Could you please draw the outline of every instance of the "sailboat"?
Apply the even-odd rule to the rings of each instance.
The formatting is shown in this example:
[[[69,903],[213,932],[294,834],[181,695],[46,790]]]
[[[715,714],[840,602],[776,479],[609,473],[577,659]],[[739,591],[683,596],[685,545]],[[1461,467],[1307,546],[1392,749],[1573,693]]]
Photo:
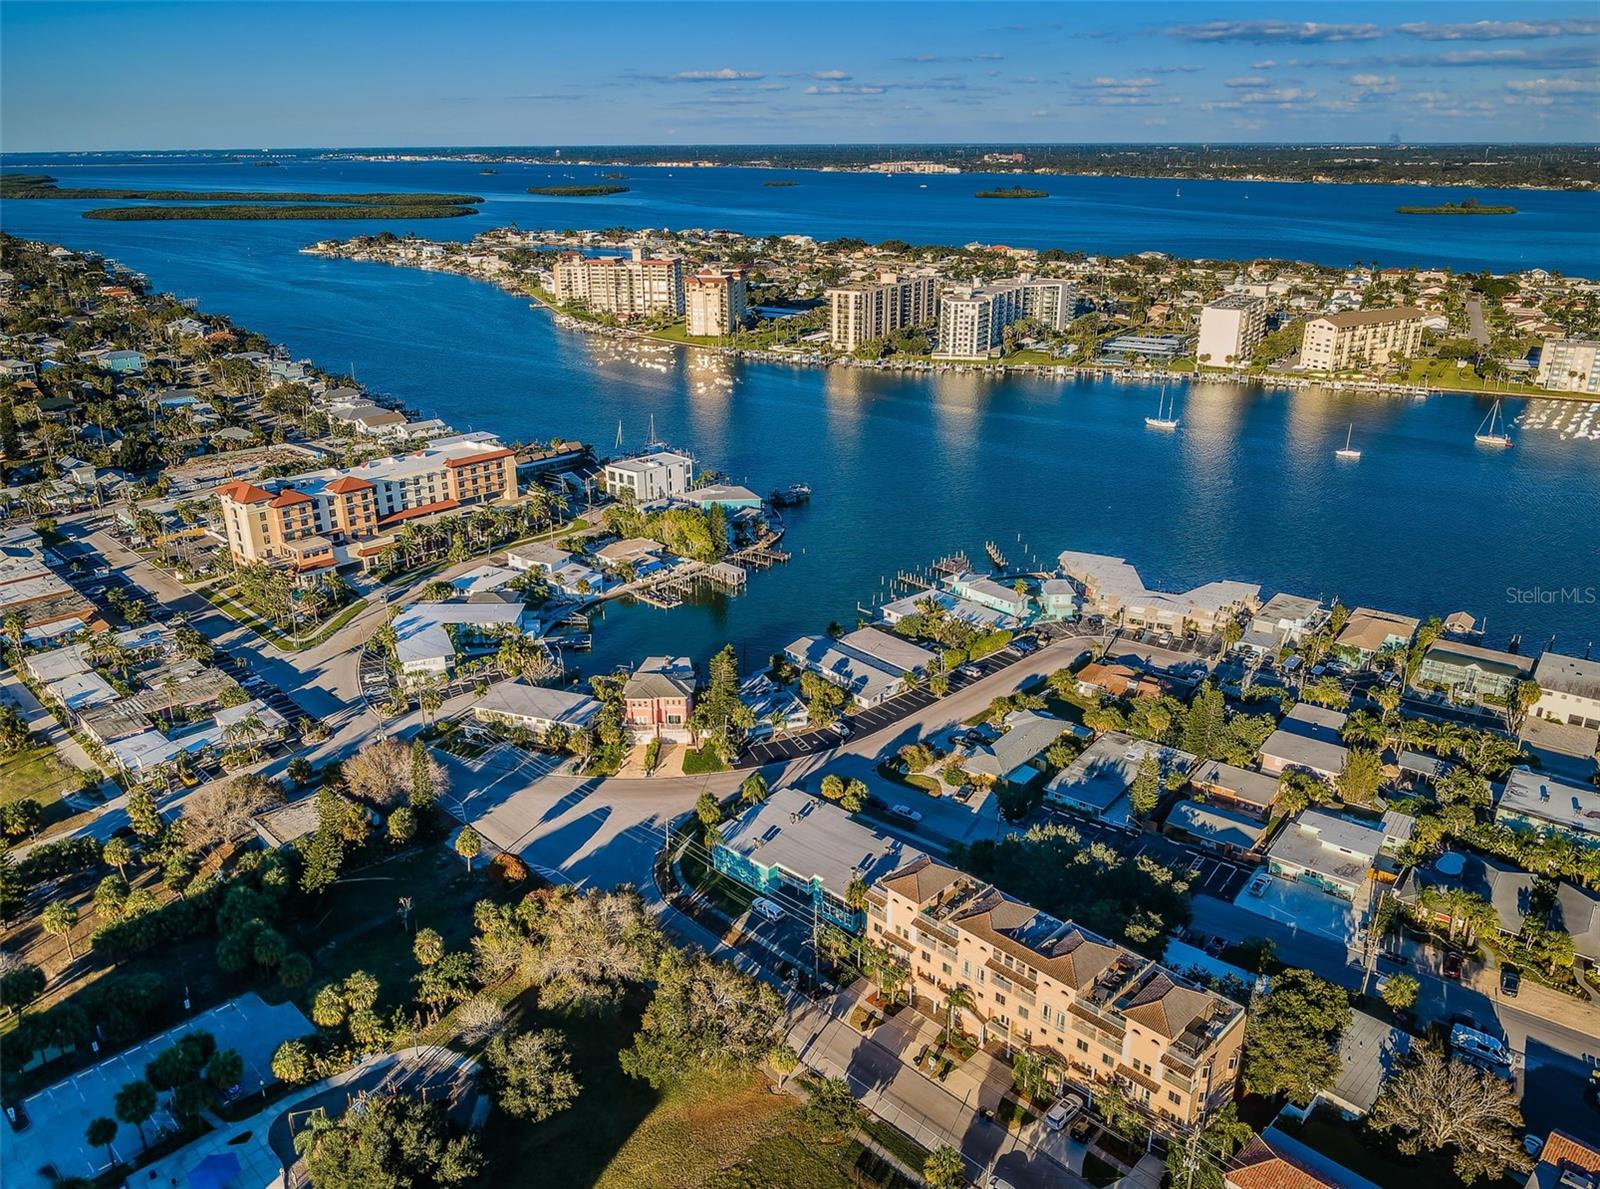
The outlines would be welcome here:
[[[1512,438],[1499,427],[1501,401],[1497,399],[1494,403],[1488,416],[1474,435],[1474,439],[1478,444],[1501,448],[1510,448],[1513,444]]]
[[[1343,448],[1338,449],[1334,452],[1337,459],[1354,461],[1360,459],[1361,451],[1353,447],[1351,443],[1353,432],[1353,423],[1347,428],[1347,440]]]
[[[1144,420],[1146,427],[1163,430],[1175,430],[1179,425],[1179,420],[1176,415],[1175,404],[1175,398],[1172,407],[1168,408],[1165,399],[1165,386],[1163,386],[1158,402],[1158,411],[1156,417],[1146,416]]]

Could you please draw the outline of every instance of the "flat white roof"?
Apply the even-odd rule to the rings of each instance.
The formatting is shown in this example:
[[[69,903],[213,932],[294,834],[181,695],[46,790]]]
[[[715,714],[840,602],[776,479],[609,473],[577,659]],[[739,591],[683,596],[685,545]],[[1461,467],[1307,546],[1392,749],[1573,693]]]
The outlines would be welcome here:
[[[1510,772],[1496,806],[1497,810],[1540,819],[1576,832],[1600,833],[1600,790],[1593,785],[1573,783],[1544,773],[1537,773],[1526,767],[1517,767]]]

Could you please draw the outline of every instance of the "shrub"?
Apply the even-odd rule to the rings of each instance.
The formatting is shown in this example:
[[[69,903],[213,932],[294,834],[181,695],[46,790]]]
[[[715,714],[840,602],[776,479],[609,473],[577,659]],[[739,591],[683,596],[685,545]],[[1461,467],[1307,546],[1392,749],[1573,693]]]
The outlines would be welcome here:
[[[530,878],[530,873],[525,863],[515,855],[502,851],[491,860],[488,873],[491,882],[507,888],[513,888],[526,882]]]

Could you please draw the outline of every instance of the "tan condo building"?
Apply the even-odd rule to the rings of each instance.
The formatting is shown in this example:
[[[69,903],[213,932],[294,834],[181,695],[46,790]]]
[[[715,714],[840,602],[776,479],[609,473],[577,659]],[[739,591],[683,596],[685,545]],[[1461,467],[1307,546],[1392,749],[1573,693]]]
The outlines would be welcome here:
[[[883,338],[899,330],[931,323],[937,316],[936,276],[930,272],[906,274],[883,272],[877,282],[835,288],[827,291],[830,308],[830,345],[837,350],[852,351],[862,344]]]
[[[1076,291],[1069,281],[1022,277],[981,286],[970,286],[946,291],[940,298],[938,339],[934,354],[939,357],[963,359],[985,358],[998,355],[1004,347],[1004,328],[1024,318],[1033,318],[1052,330],[1061,330],[1071,321],[1076,309]]]
[[[1248,364],[1255,348],[1265,333],[1266,319],[1266,303],[1263,298],[1245,293],[1230,293],[1204,306],[1201,312],[1196,356],[1203,366],[1242,367]]]
[[[1321,372],[1336,372],[1385,364],[1393,358],[1415,356],[1421,342],[1424,312],[1412,306],[1396,308],[1350,311],[1320,316],[1307,321],[1299,359],[1303,369]]]
[[[254,484],[239,479],[215,490],[231,555],[237,565],[263,561],[282,562],[299,573],[332,566],[353,556],[366,560],[382,535],[408,522],[465,506],[515,500],[517,491],[514,453],[491,434],[478,433],[437,440],[416,451],[346,469],[328,469]]]
[[[715,269],[707,268],[689,276],[685,281],[686,330],[689,335],[720,337],[730,334],[742,323],[747,311],[747,284],[744,271],[736,269]]]
[[[1158,1128],[1197,1127],[1234,1098],[1245,1028],[1245,1009],[1108,940],[1021,903],[965,873],[924,856],[880,879],[868,890],[867,937],[903,963],[914,1006],[943,1021],[950,992],[960,987],[971,1002],[954,1013],[962,1028],[977,1035],[980,1043],[1031,1049],[1064,1065],[1066,1081],[1092,1089],[1117,1084]]]
[[[680,316],[684,313],[684,283],[681,257],[668,257],[653,259],[645,258],[640,248],[633,248],[629,257],[607,256],[586,256],[576,252],[563,254],[557,261],[553,270],[555,298],[558,304],[585,303],[592,311],[613,313],[622,319],[661,314]]]
[[[1600,341],[1568,339],[1553,339],[1545,342],[1541,351],[1538,378],[1539,385],[1548,390],[1600,394]]]

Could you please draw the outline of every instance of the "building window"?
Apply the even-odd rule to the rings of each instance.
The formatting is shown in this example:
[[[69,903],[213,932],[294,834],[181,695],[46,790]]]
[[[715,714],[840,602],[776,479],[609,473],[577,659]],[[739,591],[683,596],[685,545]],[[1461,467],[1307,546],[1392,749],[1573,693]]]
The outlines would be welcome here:
[[[1104,1065],[1109,1067],[1114,1066],[1115,1062],[1112,1054],[1106,1053],[1102,1055],[1102,1062]]]
[[[1079,1052],[1087,1053],[1089,1049],[1088,1043],[1084,1039],[1078,1038],[1076,1041],[1076,1047]]]
[[[1182,1100],[1179,1094],[1174,1091],[1169,1090],[1167,1093],[1168,1100],[1174,1105],[1181,1105]]]

